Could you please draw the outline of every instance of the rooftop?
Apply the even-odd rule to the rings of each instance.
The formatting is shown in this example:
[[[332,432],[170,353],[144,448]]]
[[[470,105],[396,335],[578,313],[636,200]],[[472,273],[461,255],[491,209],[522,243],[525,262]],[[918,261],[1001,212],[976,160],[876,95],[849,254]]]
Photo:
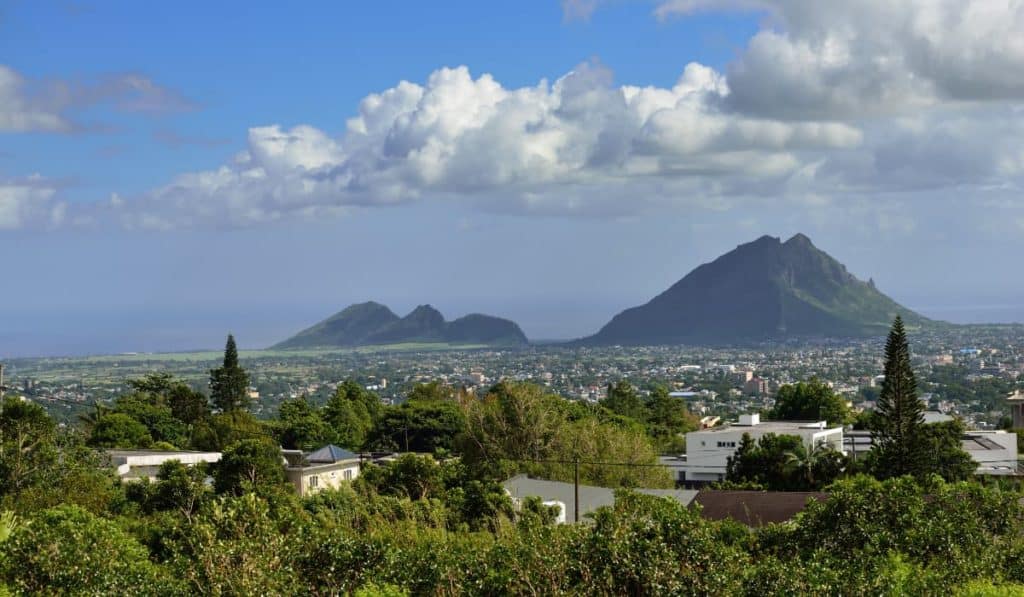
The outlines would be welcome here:
[[[841,429],[841,426],[837,426],[829,427],[826,421],[763,421],[753,425],[747,425],[736,423],[732,423],[722,426],[701,430],[698,432],[712,432],[710,433],[751,429],[755,428],[769,432],[789,432],[801,429],[817,429],[821,430],[832,429]]]
[[[781,492],[701,490],[693,502],[702,506],[701,515],[704,519],[715,520],[731,519],[751,527],[760,527],[770,523],[778,523],[788,521],[805,508],[809,500],[824,501],[829,495],[821,492]]]
[[[526,475],[518,475],[505,481],[503,486],[513,498],[522,498],[536,496],[546,501],[556,500],[565,504],[566,521],[573,521],[575,509],[574,502],[574,485],[570,483],[531,478]],[[614,489],[609,488],[579,485],[580,518],[604,506],[614,505]],[[634,489],[639,493],[676,499],[684,506],[689,505],[697,495],[697,491],[691,490],[661,489]]]

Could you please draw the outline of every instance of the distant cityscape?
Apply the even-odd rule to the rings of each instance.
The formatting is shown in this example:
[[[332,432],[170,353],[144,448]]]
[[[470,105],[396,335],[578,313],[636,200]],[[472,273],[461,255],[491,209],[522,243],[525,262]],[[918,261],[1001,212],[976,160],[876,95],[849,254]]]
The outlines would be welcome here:
[[[242,361],[252,375],[251,395],[257,416],[273,416],[282,401],[304,395],[314,403],[324,403],[342,381],[352,378],[390,404],[402,403],[407,392],[418,383],[436,381],[472,392],[481,392],[501,380],[532,381],[567,399],[595,402],[604,398],[609,384],[625,379],[645,393],[659,385],[685,400],[690,411],[702,417],[736,418],[740,414],[766,410],[774,406],[774,395],[782,385],[815,378],[827,383],[857,411],[873,408],[882,377],[881,339],[810,344],[797,342],[736,349],[685,347],[620,347],[574,348],[538,346],[504,350],[416,350],[254,351],[242,353]],[[961,417],[970,429],[996,429],[1009,412],[1002,398],[1018,387],[1024,365],[1024,328],[1015,326],[968,326],[913,336],[914,362],[927,410]],[[58,419],[68,421],[94,403],[107,403],[128,390],[127,380],[155,371],[166,371],[205,391],[207,373],[218,357],[217,353],[130,354],[101,357],[14,359],[7,363],[7,385],[43,405]]]

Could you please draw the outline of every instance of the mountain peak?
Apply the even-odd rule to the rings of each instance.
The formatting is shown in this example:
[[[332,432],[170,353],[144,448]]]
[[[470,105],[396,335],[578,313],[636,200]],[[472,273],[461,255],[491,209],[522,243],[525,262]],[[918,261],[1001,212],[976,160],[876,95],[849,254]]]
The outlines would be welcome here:
[[[403,343],[447,343],[464,345],[514,346],[527,344],[528,340],[517,325],[513,321],[485,315],[473,314],[448,322],[438,310],[429,304],[419,305],[404,317],[399,318],[387,306],[371,301],[351,305],[342,311],[275,346],[275,348],[337,347],[398,344]]]
[[[787,246],[802,247],[806,247],[815,248],[810,238],[802,233],[797,233],[789,239],[784,243]]]
[[[859,281],[839,262],[816,247],[806,235],[797,234],[783,243],[777,237],[763,236],[699,267],[646,304],[623,311],[586,342],[594,344],[678,344],[697,343],[732,344],[783,337],[860,337],[884,334],[896,314],[900,313],[917,325],[930,324],[929,320],[911,312],[880,292],[870,284]]]

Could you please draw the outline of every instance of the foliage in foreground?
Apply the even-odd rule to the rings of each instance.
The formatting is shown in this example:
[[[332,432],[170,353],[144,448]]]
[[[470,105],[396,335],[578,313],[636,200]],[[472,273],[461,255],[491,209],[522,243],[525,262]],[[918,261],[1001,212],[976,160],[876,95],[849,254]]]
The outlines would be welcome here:
[[[968,483],[947,483],[936,477],[921,483],[906,477],[881,482],[864,476],[834,483],[828,500],[811,505],[791,523],[751,530],[730,522],[710,522],[672,500],[622,491],[613,507],[602,509],[586,524],[553,526],[542,517],[499,512],[489,525],[472,527],[465,522],[477,514],[459,511],[455,494],[466,489],[457,469],[435,470],[425,476],[438,484],[427,491],[406,485],[425,464],[410,461],[393,470],[379,471],[375,479],[305,499],[286,494],[207,497],[191,520],[170,510],[146,512],[129,504],[97,516],[73,505],[37,511],[10,523],[10,534],[0,553],[0,581],[19,592],[112,594],[145,591],[155,594],[430,594],[443,595],[546,594],[643,595],[940,594],[980,595],[1019,594],[1024,580],[1024,516],[1017,493]]]

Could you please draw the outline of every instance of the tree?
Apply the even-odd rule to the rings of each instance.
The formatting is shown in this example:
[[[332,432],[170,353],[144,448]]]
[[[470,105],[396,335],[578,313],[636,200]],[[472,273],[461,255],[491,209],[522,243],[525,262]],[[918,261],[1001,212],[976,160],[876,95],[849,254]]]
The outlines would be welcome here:
[[[503,382],[496,385],[481,400],[467,401],[464,406],[467,424],[457,443],[463,459],[472,470],[498,477],[519,471],[555,480],[572,481],[574,469],[572,462],[577,459],[585,463],[580,466],[580,481],[607,486],[632,486],[663,487],[672,485],[667,471],[660,467],[644,466],[657,463],[657,453],[649,437],[637,426],[623,426],[602,421],[597,413],[568,402],[559,396],[546,394],[541,387],[532,384]],[[589,463],[616,463],[612,467]]]
[[[156,510],[174,511],[181,514],[189,523],[203,504],[210,497],[210,492],[205,481],[206,477],[205,466],[186,466],[176,459],[162,463],[157,475],[158,481],[151,489],[150,507]]]
[[[923,406],[918,398],[916,381],[911,365],[909,347],[902,320],[898,315],[894,321],[886,343],[885,356],[884,379],[878,400],[872,429],[873,447],[872,463],[875,475],[880,478],[894,477],[909,474],[919,474],[924,457],[921,433],[923,422]]]
[[[275,489],[285,481],[283,459],[279,448],[269,441],[254,439],[247,439],[238,442],[225,450],[220,461],[213,466],[214,487],[218,494],[228,493],[238,495],[250,492],[260,492]]]
[[[767,414],[767,418],[775,420],[824,420],[833,425],[844,425],[852,421],[852,416],[845,400],[833,392],[828,385],[816,379],[810,381],[781,386],[777,395],[775,406]]]
[[[147,392],[134,392],[117,398],[110,412],[117,414],[124,414],[145,426],[153,442],[166,442],[175,446],[184,446],[188,439],[188,430],[186,424],[174,416],[172,410],[166,403],[164,395]]]
[[[360,477],[380,494],[407,497],[413,501],[435,496],[444,490],[441,468],[432,457],[413,454],[404,454],[392,462],[379,466],[370,466]]]
[[[646,414],[643,402],[638,394],[631,384],[623,379],[613,385],[609,383],[607,390],[607,396],[600,403],[601,405],[615,413],[641,421],[645,420]]]
[[[737,450],[728,460],[726,481],[733,484],[756,485],[773,491],[801,491],[818,490],[832,482],[845,472],[847,461],[842,454],[826,445],[817,445],[808,449],[798,435],[777,435],[768,433],[755,442],[748,434],[744,434]]]
[[[210,370],[210,377],[211,399],[215,407],[219,408],[222,412],[229,412],[247,409],[249,403],[248,390],[249,378],[244,369],[239,366],[237,349],[233,335],[229,335],[227,340],[222,367]]]
[[[279,409],[277,427],[279,439],[283,448],[294,449],[310,450],[323,446],[332,440],[327,426],[319,411],[310,404],[305,395],[295,399],[283,401]]]
[[[797,480],[802,481],[807,489],[820,489],[840,476],[846,469],[846,460],[841,453],[826,444],[816,444],[808,449],[801,443],[798,448],[785,453],[785,470],[796,477],[793,484],[797,485]]]
[[[199,450],[222,451],[236,442],[247,439],[270,439],[267,428],[248,411],[231,411],[213,415],[197,424],[193,430],[192,447]]]
[[[367,444],[375,448],[432,453],[439,449],[452,450],[457,436],[465,430],[465,418],[459,405],[451,401],[418,400],[408,401],[397,407],[387,407],[370,433]]]
[[[124,448],[128,449],[149,447],[153,443],[153,439],[146,426],[125,413],[111,413],[102,417],[93,429],[88,441],[90,445],[103,448]]]
[[[174,417],[188,425],[193,425],[209,416],[210,412],[209,402],[206,396],[183,383],[175,383],[166,393],[166,403],[170,408]]]
[[[646,403],[647,411],[646,418],[648,433],[654,439],[663,453],[672,452],[680,452],[685,450],[685,433],[699,429],[699,419],[688,411],[685,402],[681,399],[670,395],[666,388],[659,386],[652,391],[651,399]]]
[[[450,386],[445,385],[438,381],[433,381],[428,383],[423,383],[415,385],[405,398],[410,401],[414,400],[425,401],[443,401],[455,399],[455,390]]]
[[[38,481],[57,460],[56,441],[56,425],[43,408],[35,403],[15,397],[10,396],[4,399],[2,414],[0,418],[0,431],[2,438],[0,445],[0,494],[12,493],[16,495],[30,485]]]
[[[348,380],[338,386],[338,387],[322,411],[322,416],[327,425],[335,443],[350,449],[359,449],[363,447],[370,431],[381,410],[381,403],[378,396],[352,381]]]
[[[937,474],[947,481],[959,481],[968,479],[973,475],[977,466],[973,459],[962,447],[962,439],[966,430],[962,421],[958,419],[950,421],[922,425],[920,440],[923,445],[924,460],[922,474]]]
[[[20,594],[72,595],[77,594],[108,595],[137,593],[141,590],[155,594],[177,594],[183,589],[160,568],[150,561],[148,550],[115,522],[96,516],[76,506],[64,505],[38,514],[26,523],[19,526],[4,544],[4,557],[0,559],[0,577]]]

